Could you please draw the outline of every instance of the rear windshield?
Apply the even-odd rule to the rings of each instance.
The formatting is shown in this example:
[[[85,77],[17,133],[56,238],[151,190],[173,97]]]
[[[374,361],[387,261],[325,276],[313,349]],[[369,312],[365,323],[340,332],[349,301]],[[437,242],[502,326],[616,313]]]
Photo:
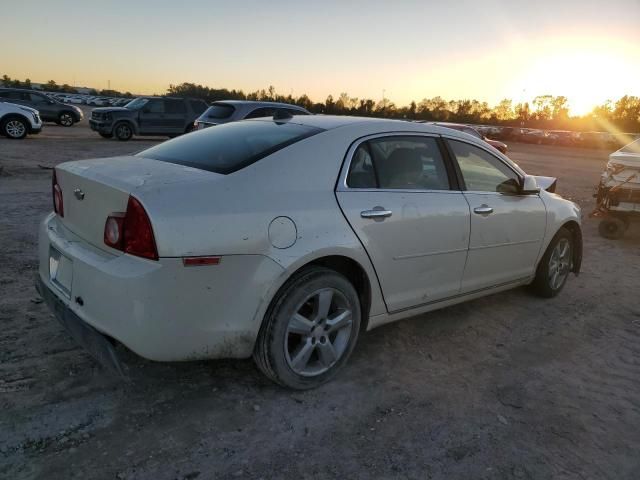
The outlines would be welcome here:
[[[227,174],[237,171],[285,147],[323,131],[322,129],[290,123],[281,123],[270,121],[241,121],[215,126],[188,134],[163,143],[141,152],[137,156],[183,165],[222,174]]]
[[[216,119],[226,119],[230,117],[234,113],[235,109],[232,105],[224,104],[219,104],[213,103],[207,110],[205,114],[207,118]]]

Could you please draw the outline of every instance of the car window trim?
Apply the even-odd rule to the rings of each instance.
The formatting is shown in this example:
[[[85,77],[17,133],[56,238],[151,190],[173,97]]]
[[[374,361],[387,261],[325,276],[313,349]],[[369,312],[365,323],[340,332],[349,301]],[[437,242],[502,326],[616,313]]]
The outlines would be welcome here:
[[[467,193],[475,193],[490,194],[505,195],[505,193],[499,192],[468,190],[457,159],[448,141],[456,141],[470,145],[481,149],[513,172],[521,184],[524,178],[522,173],[513,168],[510,164],[494,154],[493,152],[481,145],[458,138],[444,135],[441,135],[444,144],[449,155],[456,173],[461,190]],[[509,195],[512,196],[532,196],[530,195]]]
[[[347,150],[339,176],[336,184],[335,191],[340,192],[347,192],[351,191],[362,192],[384,192],[407,193],[442,193],[446,194],[457,193],[461,193],[456,182],[451,182],[451,175],[456,175],[450,162],[449,155],[443,155],[442,147],[439,141],[441,136],[435,133],[431,133],[411,131],[395,131],[393,132],[383,132],[367,135],[354,140]],[[435,140],[442,157],[449,182],[449,189],[445,190],[433,189],[397,189],[375,188],[365,188],[349,187],[347,183],[347,178],[354,155],[359,146],[374,139],[389,137],[406,137],[408,136],[427,138],[431,138]],[[366,147],[371,155],[368,143]],[[376,171],[376,183],[379,184]]]

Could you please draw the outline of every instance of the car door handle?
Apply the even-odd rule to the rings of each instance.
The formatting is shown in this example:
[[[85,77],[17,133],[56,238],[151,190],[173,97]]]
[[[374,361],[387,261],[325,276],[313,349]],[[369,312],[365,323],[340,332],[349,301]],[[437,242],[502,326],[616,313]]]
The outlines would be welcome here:
[[[362,218],[384,218],[392,216],[392,211],[384,209],[383,207],[375,207],[370,210],[365,210],[360,213]]]
[[[482,206],[474,208],[474,213],[482,215],[487,215],[493,213],[493,208],[486,205],[482,205]]]

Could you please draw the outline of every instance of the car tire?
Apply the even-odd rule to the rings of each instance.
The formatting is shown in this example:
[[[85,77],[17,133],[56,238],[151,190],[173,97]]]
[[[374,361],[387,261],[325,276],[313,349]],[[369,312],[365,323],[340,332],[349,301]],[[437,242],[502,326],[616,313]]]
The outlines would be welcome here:
[[[602,237],[612,240],[617,240],[623,237],[624,234],[628,227],[624,220],[614,217],[608,217],[601,220],[598,227],[599,232]]]
[[[58,117],[57,124],[65,127],[69,127],[73,126],[75,122],[75,118],[72,113],[68,112],[61,112]]]
[[[131,139],[133,135],[133,129],[129,123],[125,122],[120,122],[115,125],[113,131],[116,138],[120,141],[127,141]]]
[[[4,136],[10,139],[21,139],[25,138],[29,130],[29,125],[27,121],[19,116],[8,116],[2,120],[0,126],[0,130]]]
[[[574,245],[573,236],[569,230],[563,227],[556,234],[550,243],[538,266],[534,280],[531,285],[536,293],[542,297],[549,298],[556,296],[562,290],[573,267],[573,261]]]
[[[113,138],[113,134],[111,133],[103,133],[99,132],[99,135],[104,138],[109,139]]]
[[[258,336],[253,356],[258,368],[270,379],[283,386],[300,390],[315,388],[331,379],[344,365],[350,356],[357,342],[361,323],[361,307],[358,294],[348,279],[333,270],[313,265],[299,272],[282,287],[272,302],[266,314]]]

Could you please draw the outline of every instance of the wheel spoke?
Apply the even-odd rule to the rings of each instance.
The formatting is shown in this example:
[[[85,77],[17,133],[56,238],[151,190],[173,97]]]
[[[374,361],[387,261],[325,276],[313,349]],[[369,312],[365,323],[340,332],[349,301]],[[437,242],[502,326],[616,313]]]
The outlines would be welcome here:
[[[317,319],[323,319],[327,318],[332,303],[333,295],[333,290],[324,290],[319,292],[317,296]]]
[[[559,274],[557,268],[553,273],[551,277],[550,282],[552,288],[555,289],[557,288],[557,282],[558,276]]]
[[[329,340],[327,336],[326,342],[323,343],[321,342],[317,344],[320,362],[326,367],[328,367],[334,363],[337,358],[337,354],[333,345]]]
[[[330,333],[340,330],[350,325],[352,321],[351,310],[345,310],[333,318],[327,320],[326,324],[328,328],[327,332]]]
[[[291,360],[291,364],[294,370],[301,371],[305,369],[309,361],[309,359],[315,347],[308,338],[307,340],[301,343],[294,353]]]
[[[290,333],[302,335],[307,335],[310,333],[313,326],[313,322],[300,314],[296,313],[290,320],[288,328]]]

